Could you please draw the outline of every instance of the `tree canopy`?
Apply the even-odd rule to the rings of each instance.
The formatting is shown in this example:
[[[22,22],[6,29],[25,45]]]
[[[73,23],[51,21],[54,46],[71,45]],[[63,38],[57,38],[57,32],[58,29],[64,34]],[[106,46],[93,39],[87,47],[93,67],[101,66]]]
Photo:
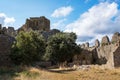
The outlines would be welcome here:
[[[10,56],[11,58],[14,62],[14,63],[19,64],[31,64],[32,62],[41,60],[43,55],[45,54],[45,50],[46,46],[45,41],[43,37],[43,36],[36,32],[32,31],[28,32],[21,32],[17,35],[16,40],[12,47],[12,51]]]
[[[76,43],[75,44],[76,38],[77,38],[75,33],[58,33],[54,35],[49,38],[47,44],[46,52],[45,56],[46,60],[50,60],[53,61],[57,63],[62,63],[66,61],[68,61],[72,58],[73,58],[74,55],[78,53],[79,53],[79,49],[77,48],[79,48]]]

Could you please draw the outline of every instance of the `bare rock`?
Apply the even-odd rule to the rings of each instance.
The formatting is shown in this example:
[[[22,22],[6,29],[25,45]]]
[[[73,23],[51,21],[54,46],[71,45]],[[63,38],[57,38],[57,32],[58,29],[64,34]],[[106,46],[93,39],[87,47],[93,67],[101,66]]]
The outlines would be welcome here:
[[[85,47],[88,48],[89,47],[89,43],[87,43],[89,42],[85,43]]]
[[[104,36],[102,39],[101,44],[111,43],[110,42],[110,41],[108,37],[109,36]]]
[[[98,39],[95,41],[95,47],[99,47],[100,45],[100,43]]]
[[[120,33],[118,32],[114,33],[114,35],[112,37],[112,42],[118,42],[116,41],[120,40]]]

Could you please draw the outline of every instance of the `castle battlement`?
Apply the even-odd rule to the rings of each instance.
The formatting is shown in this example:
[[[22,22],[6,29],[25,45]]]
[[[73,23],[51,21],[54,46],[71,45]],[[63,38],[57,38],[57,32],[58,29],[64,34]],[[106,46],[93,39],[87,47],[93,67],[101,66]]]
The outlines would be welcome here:
[[[94,46],[90,47],[88,42],[84,44],[80,45],[80,46],[82,49],[82,51],[80,55],[77,55],[76,59],[74,60],[77,60],[81,65],[86,64],[105,64],[109,67],[111,68],[116,67],[120,67],[120,34],[119,32],[115,32],[117,33],[114,33],[111,40],[110,40],[108,36],[104,36],[101,41],[101,43],[98,39],[94,41],[96,42],[95,43]],[[0,57],[2,57],[5,59],[0,59],[0,62],[3,63],[9,61],[9,59],[8,55],[10,52],[10,48],[13,42],[14,40],[15,42],[15,37],[18,33],[16,32],[23,31],[28,31],[32,30],[37,31],[44,36],[47,41],[47,39],[48,37],[55,34],[60,32],[60,31],[56,29],[50,30],[50,20],[46,18],[43,16],[39,17],[31,17],[28,19],[26,19],[26,21],[24,25],[19,29],[18,30],[14,30],[14,27],[2,27],[1,23],[0,26],[0,38],[1,36],[0,41]],[[5,50],[6,48],[6,52]],[[5,55],[2,55],[3,54]]]
[[[15,27],[7,27],[9,28],[5,27],[2,27],[2,24],[0,24],[0,34],[4,34],[14,37],[16,36],[17,32],[14,28]]]
[[[19,30],[28,31],[32,29],[33,30],[45,31],[49,32],[47,31],[50,31],[50,20],[43,16],[39,17],[30,17],[30,19],[26,19],[26,21],[24,25],[18,30],[21,31]]]
[[[48,37],[60,32],[60,31],[56,29],[50,30],[50,20],[43,16],[39,17],[30,17],[28,20],[27,18],[25,23],[20,29],[16,30],[15,31],[14,27],[2,27],[2,24],[0,24],[0,63],[3,63],[1,64],[0,65],[1,66],[7,66],[12,64],[9,56],[11,49],[11,47],[13,43],[15,40],[15,35],[16,37],[20,30],[21,31],[28,31],[32,30],[37,31],[41,34],[42,34],[47,41]]]
[[[114,45],[118,45],[119,47],[120,43],[120,33],[119,32],[115,32],[117,33],[114,33],[111,40],[110,40],[108,36],[104,36],[101,41],[101,42],[97,39],[96,38],[94,46],[91,47],[98,47],[102,46],[100,47],[105,46]],[[84,49],[85,48],[91,48],[89,46],[89,42],[85,42],[87,43],[83,43],[82,45],[79,46]]]
[[[92,61],[88,63],[90,63],[93,64],[91,63],[98,64],[105,64],[109,67],[111,68],[112,67],[116,67],[120,66],[120,59],[119,61],[120,57],[120,34],[119,32],[115,32],[117,33],[114,33],[111,40],[110,40],[108,36],[104,36],[101,41],[101,43],[98,39],[96,40],[95,41],[95,45],[91,47],[89,47],[89,43],[88,42],[84,44],[83,44],[80,46],[83,50],[81,54],[82,55],[84,55],[85,56],[83,57],[87,57],[87,58],[84,58],[87,60],[80,60],[85,62]],[[86,53],[90,53],[88,54]],[[83,54],[85,54],[87,55],[85,55]],[[88,59],[88,55],[89,57]]]

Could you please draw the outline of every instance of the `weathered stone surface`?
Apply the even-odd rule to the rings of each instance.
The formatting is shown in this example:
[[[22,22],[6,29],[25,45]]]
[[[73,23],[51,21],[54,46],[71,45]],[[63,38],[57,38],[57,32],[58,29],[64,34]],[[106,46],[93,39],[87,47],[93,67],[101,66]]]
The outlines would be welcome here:
[[[113,55],[114,61],[114,66],[116,67],[120,67],[120,47],[118,47],[113,54],[114,56]]]
[[[74,64],[81,65],[88,65],[92,64],[92,55],[91,51],[84,49],[83,49],[80,55],[74,56],[74,60],[73,58]]]
[[[51,30],[49,32],[45,31],[40,32],[40,34],[42,34],[47,42],[48,37],[49,37],[55,34],[61,32],[59,30],[55,29]]]
[[[87,43],[89,42],[85,43],[85,47],[88,48],[89,47],[89,43]]]
[[[0,66],[6,66],[11,65],[11,61],[9,56],[11,48],[11,46],[14,40],[14,38],[3,34],[0,34]]]
[[[95,46],[91,47],[89,47],[89,43],[86,43],[79,46],[83,49],[82,50],[81,54],[76,56],[75,61],[82,65],[83,64],[105,64],[109,67],[120,67],[120,33],[118,32],[116,32],[112,37],[111,43],[110,41],[108,37],[109,36],[105,36],[102,38],[101,45],[100,47],[100,43],[97,39],[95,42]],[[14,38],[17,34],[13,27],[7,27],[9,28],[3,27],[3,29],[1,23],[0,25],[0,64],[1,62],[0,66],[9,65],[11,64],[10,58],[9,57],[11,46],[14,40]],[[27,19],[25,24],[19,29],[18,28],[18,32],[22,30],[24,31],[28,31],[33,30],[37,31],[44,36],[47,41],[48,37],[52,35],[60,32],[60,31],[56,29],[50,30],[50,21],[46,18],[43,16],[41,17],[32,17],[29,19]],[[14,36],[12,37],[10,36]]]
[[[7,28],[5,27],[3,27],[2,30],[4,34],[7,33]]]
[[[46,32],[50,31],[50,19],[49,21],[46,17],[42,16],[40,17],[30,17],[30,19],[26,19],[26,23],[19,29],[19,31],[23,30],[24,31],[29,31],[30,29],[35,30],[44,31],[48,31]]]
[[[60,30],[56,29],[52,29],[51,31],[50,29],[50,34],[52,34],[52,35],[60,32]]]
[[[15,29],[14,31],[14,27],[7,27],[9,28],[3,27],[3,29],[1,23],[0,26],[0,34],[3,34],[8,35],[14,37],[18,34],[17,33]]]
[[[101,44],[108,43],[110,43],[110,41],[108,37],[109,36],[104,36],[102,39]]]
[[[99,47],[100,45],[100,43],[98,39],[95,41],[95,47]]]
[[[116,41],[120,40],[120,33],[118,32],[114,33],[114,35],[112,37],[111,43],[112,42],[118,42]]]
[[[101,64],[101,65],[105,64],[106,68],[114,69],[112,68],[116,67],[120,67],[120,40],[119,42],[120,38],[119,40],[120,32],[119,34],[118,32],[114,34],[112,38],[112,41],[110,42],[109,38],[106,36],[103,37],[101,43],[102,46],[100,46],[100,43],[97,39],[95,42],[95,46],[91,47],[85,47],[85,45],[80,46],[82,49],[82,51],[80,55],[78,56],[80,57],[79,60],[81,63],[82,64],[89,64],[85,61],[90,61],[91,64]],[[92,53],[92,57],[91,55]]]
[[[0,24],[0,31],[2,28],[2,24]]]
[[[14,32],[15,31],[13,27],[8,27],[7,32],[10,33]]]
[[[3,33],[2,28],[2,24],[0,24],[0,34],[2,34]]]
[[[14,27],[8,27],[6,34],[10,36],[14,37],[18,34],[17,33],[14,29]]]
[[[85,44],[83,44],[79,46],[82,48],[85,48]]]

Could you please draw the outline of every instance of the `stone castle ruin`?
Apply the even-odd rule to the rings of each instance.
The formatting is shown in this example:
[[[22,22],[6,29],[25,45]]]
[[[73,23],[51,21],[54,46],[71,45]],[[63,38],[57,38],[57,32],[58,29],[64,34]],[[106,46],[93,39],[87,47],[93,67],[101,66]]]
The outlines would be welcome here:
[[[26,19],[26,23],[20,28],[20,30],[27,31],[31,30],[29,29],[35,30],[44,31],[48,31],[46,32],[50,31],[50,20],[49,20],[43,16],[39,17],[30,17],[30,19]]]
[[[45,39],[47,40],[48,37],[59,32],[60,32],[60,31],[56,29],[50,30],[50,19],[49,21],[46,17],[42,16],[40,17],[31,17],[30,19],[26,19],[26,21],[24,25],[20,28],[17,30],[14,29],[14,27],[10,27],[6,28],[7,27],[2,27],[1,23],[0,26],[0,63],[3,63],[1,64],[0,65],[1,66],[9,66],[11,65],[11,61],[9,57],[11,48],[12,45],[15,40],[15,38],[20,31],[28,31],[32,30],[37,31],[44,36]]]
[[[50,20],[43,16],[39,17],[30,17],[30,19],[26,19],[26,21],[24,25],[20,28],[19,27],[18,32],[23,31],[28,31],[32,30],[37,31],[44,36],[45,39],[47,40],[48,37],[61,31],[58,31],[60,30],[54,29],[50,30]]]
[[[14,38],[16,34],[16,32],[13,27],[11,27],[5,28],[7,27],[2,27],[1,23],[0,25],[0,64],[1,62],[0,66],[6,65],[9,66],[11,62],[10,58],[9,57],[10,52],[11,48],[12,45],[14,40],[16,39]]]
[[[100,43],[98,39],[97,41],[96,39],[95,44],[93,47],[89,47],[89,43],[86,43],[79,46],[83,49],[80,55],[76,56],[75,56],[73,61],[79,63],[80,65],[87,64],[105,64],[109,66],[110,67],[120,67],[120,33],[116,32],[113,36],[111,42],[107,36],[105,36],[103,37],[101,42]],[[48,37],[52,35],[60,32],[59,30],[55,29],[51,30],[50,27],[50,19],[49,21],[46,17],[42,16],[40,17],[31,17],[30,19],[26,19],[26,21],[24,25],[20,28],[18,30],[14,30],[14,28],[12,27],[7,27],[9,28],[3,27],[2,27],[1,23],[0,26],[0,63],[3,63],[1,64],[0,65],[1,66],[6,65],[10,65],[11,63],[9,56],[11,47],[13,42],[15,41],[15,36],[21,31],[28,31],[32,30],[37,31],[44,36],[45,39],[47,40]]]
[[[92,64],[101,64],[99,65],[103,64],[107,64],[105,65],[109,68],[116,67],[120,67],[120,33],[118,32],[117,32],[112,36],[112,40],[110,41],[108,37],[109,36],[104,36],[102,39],[101,44],[98,39],[97,41],[96,39],[95,44],[93,47],[89,47],[89,43],[82,44],[80,47],[83,49],[82,53],[80,54],[78,58],[77,59],[81,62],[78,64],[89,64],[87,65]]]
[[[0,34],[3,34],[8,35],[14,37],[15,37],[17,33],[15,29],[14,31],[14,27],[10,27],[6,28],[7,27],[2,27],[1,23],[0,26]]]

